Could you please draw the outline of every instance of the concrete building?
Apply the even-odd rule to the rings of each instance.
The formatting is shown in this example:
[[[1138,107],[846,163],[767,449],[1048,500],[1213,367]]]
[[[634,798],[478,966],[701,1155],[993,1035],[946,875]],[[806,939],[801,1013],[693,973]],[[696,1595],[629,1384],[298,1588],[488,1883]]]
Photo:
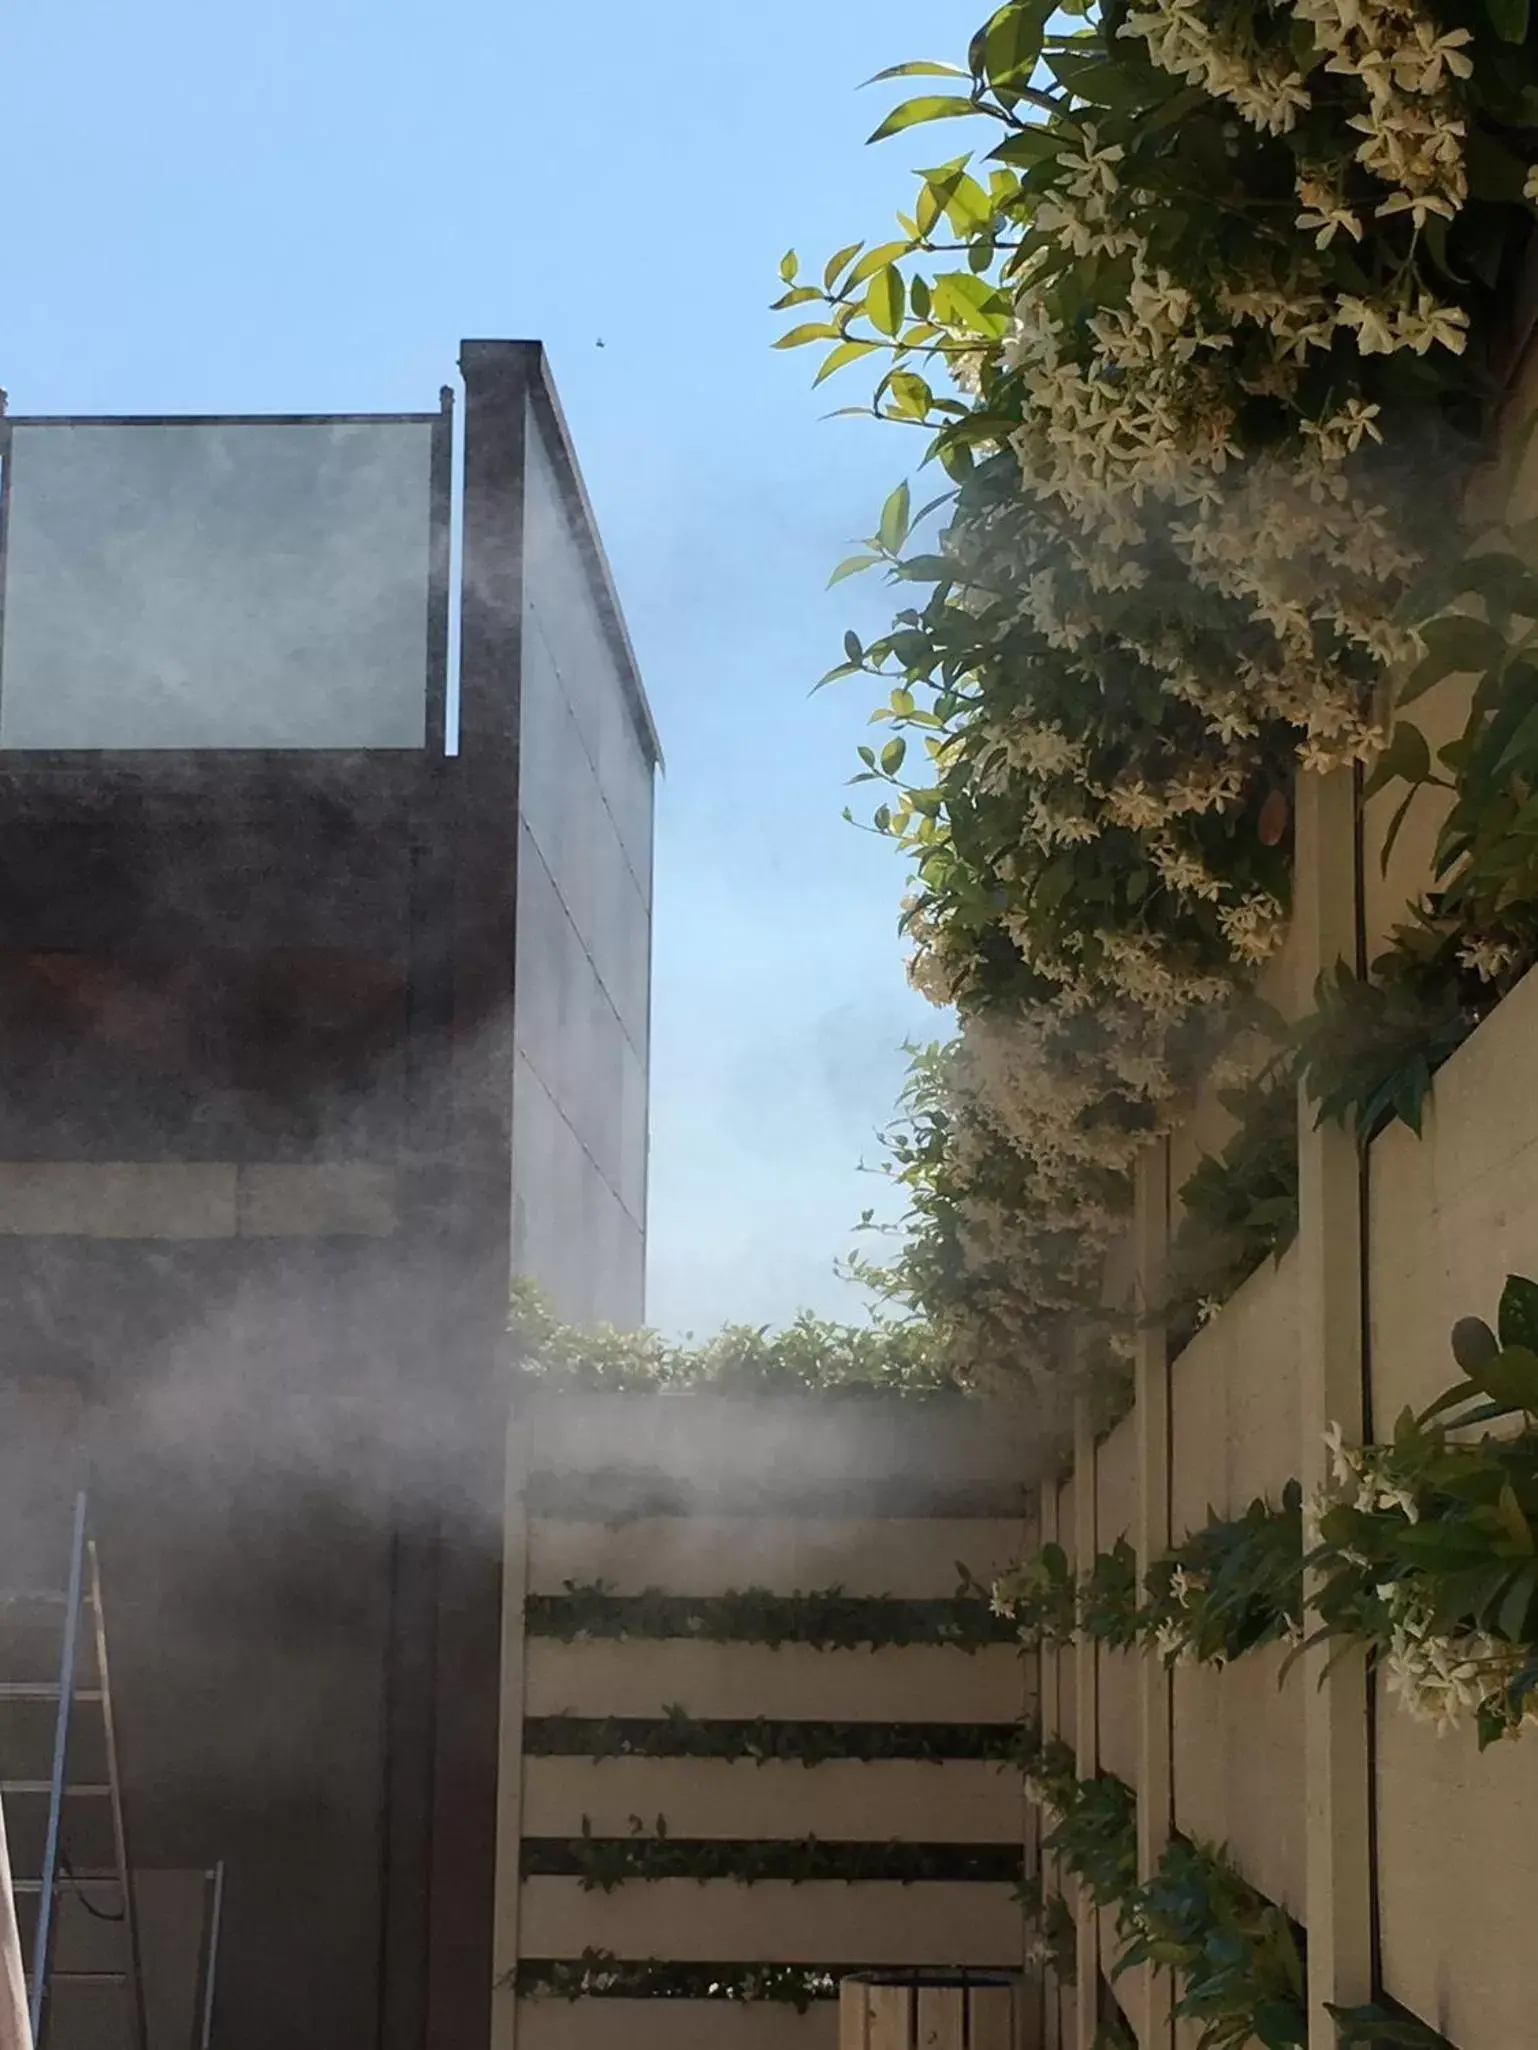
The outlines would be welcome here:
[[[0,1273],[0,1588],[63,1588],[76,1488],[87,1488],[102,1577],[120,1774],[89,1760],[99,1687],[76,1702],[72,1781],[120,1782],[149,2026],[113,1965],[65,1967],[116,1910],[110,1797],[52,1791],[60,1610],[0,1605],[0,1762],[17,1872],[41,1869],[53,1804],[63,1858],[48,2050],[190,2050],[209,1994],[210,1870],[223,1870],[211,2013],[218,2050],[448,2050],[489,2040],[498,1753],[506,1302],[513,1275],[533,1271],[567,1317],[639,1321],[643,1307],[654,725],[540,346],[464,343],[464,411],[339,419],[11,419],[0,432]]]

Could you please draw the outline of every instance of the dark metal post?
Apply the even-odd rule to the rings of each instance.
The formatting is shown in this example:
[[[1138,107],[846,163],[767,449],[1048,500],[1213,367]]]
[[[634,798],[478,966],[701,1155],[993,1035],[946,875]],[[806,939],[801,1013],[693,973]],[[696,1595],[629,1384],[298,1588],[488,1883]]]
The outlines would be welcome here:
[[[523,601],[523,507],[528,387],[538,345],[467,341],[460,352],[465,394],[459,753],[447,780],[453,862],[450,1188],[440,1241],[444,1260],[439,1378],[445,1406],[447,1471],[440,1528],[427,2035],[429,2050],[483,2050],[489,2036],[495,1961],[492,1940],[500,1706],[501,1564],[505,1421],[501,1374],[510,1281],[514,935],[517,895],[519,720]]]

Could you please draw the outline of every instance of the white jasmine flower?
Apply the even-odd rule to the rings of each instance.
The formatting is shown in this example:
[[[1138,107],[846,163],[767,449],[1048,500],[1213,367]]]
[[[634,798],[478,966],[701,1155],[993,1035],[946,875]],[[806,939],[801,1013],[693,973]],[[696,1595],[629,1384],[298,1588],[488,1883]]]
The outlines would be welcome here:
[[[1458,948],[1457,957],[1460,963],[1487,981],[1493,981],[1510,968],[1519,957],[1518,949],[1512,942],[1477,936],[1464,941]]]

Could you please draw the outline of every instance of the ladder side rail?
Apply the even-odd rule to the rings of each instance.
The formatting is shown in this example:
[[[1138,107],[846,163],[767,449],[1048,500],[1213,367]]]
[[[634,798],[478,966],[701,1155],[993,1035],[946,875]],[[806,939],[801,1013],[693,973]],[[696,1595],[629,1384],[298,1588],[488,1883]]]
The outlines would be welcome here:
[[[45,2010],[57,1898],[60,1839],[77,1660],[86,1552],[86,1497],[83,1491],[76,1498],[60,1667],[59,1698],[56,1721],[37,1927],[32,1964],[31,2027],[35,2050],[43,2050]]]
[[[133,1875],[129,1855],[107,1651],[99,1556],[94,1537],[87,1537],[87,1547],[90,1581],[90,1598],[94,1615],[95,1651],[105,1747],[115,1857],[119,1874],[132,2008],[134,2050],[147,2050],[147,2028],[142,1963]]]
[[[221,1859],[209,1875],[209,1896],[206,1914],[199,2008],[194,2027],[194,2037],[189,2050],[210,2050],[213,2026],[216,1971],[221,1936],[226,1868]]]

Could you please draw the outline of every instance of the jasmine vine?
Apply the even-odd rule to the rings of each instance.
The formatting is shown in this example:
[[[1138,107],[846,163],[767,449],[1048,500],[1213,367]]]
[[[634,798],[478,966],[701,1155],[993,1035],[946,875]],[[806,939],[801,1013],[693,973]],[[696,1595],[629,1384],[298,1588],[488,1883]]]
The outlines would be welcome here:
[[[1294,779],[1342,763],[1418,767],[1389,712],[1395,682],[1447,658],[1449,635],[1469,633],[1441,511],[1483,455],[1510,279],[1532,232],[1538,151],[1538,61],[1524,6],[1509,0],[1281,0],[1256,10],[1204,0],[1105,1],[1061,34],[1040,0],[1009,0],[975,36],[965,64],[895,67],[951,83],[896,108],[876,137],[951,118],[988,123],[985,147],[927,171],[897,240],[840,250],[814,283],[787,257],[781,306],[799,310],[783,345],[827,344],[821,375],[869,359],[883,366],[870,410],[918,429],[952,481],[939,537],[922,547],[907,485],[891,495],[872,543],[837,574],[882,564],[897,583],[927,591],[870,647],[851,637],[838,670],[880,677],[888,739],[863,750],[862,778],[885,786],[874,823],[909,855],[916,881],[903,913],[916,985],[962,1017],[959,1040],[921,1054],[891,1144],[912,1211],[901,1251],[859,1270],[926,1315],[946,1358],[973,1383],[1027,1370],[1047,1405],[1086,1328],[1124,1355],[1130,1335],[1099,1315],[1102,1261],[1127,1212],[1132,1162],[1151,1136],[1170,1128],[1288,926]],[[1502,720],[1537,676],[1507,655],[1456,771],[1494,778],[1500,805],[1458,825],[1448,860],[1511,881],[1511,841],[1532,765],[1505,759]],[[1510,896],[1452,882],[1437,907],[1465,975],[1507,978],[1523,956]]]

